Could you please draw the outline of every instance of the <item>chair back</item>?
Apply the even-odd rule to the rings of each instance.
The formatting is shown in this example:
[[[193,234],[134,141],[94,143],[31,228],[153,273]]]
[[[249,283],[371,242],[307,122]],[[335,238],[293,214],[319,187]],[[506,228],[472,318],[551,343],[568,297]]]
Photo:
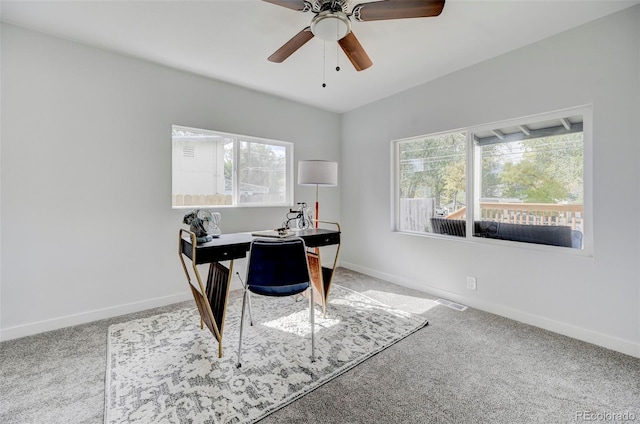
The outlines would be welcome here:
[[[247,285],[249,290],[263,294],[280,295],[295,294],[307,289],[310,283],[310,278],[305,245],[301,238],[285,239],[255,239],[251,244],[247,275]],[[277,290],[278,286],[284,290]]]

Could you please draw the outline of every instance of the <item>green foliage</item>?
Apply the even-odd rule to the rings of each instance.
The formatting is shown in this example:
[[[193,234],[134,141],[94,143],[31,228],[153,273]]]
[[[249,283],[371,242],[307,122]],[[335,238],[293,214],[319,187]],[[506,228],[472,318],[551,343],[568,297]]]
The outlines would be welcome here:
[[[499,155],[490,156],[484,146],[483,156],[492,157],[491,161],[483,165],[483,175],[493,175],[492,194],[507,198],[517,198],[528,203],[558,203],[562,202],[583,203],[583,164],[582,133],[527,140],[517,143],[519,154],[515,155],[502,155],[502,162]],[[489,190],[483,190],[483,195],[487,196]],[[495,172],[501,168],[501,172]]]
[[[456,161],[448,164],[444,170],[444,191],[443,193],[447,199],[451,199],[453,206],[452,210],[457,210],[458,208],[459,194],[464,194],[466,191],[466,163],[463,161]]]
[[[482,180],[481,197],[487,198],[500,197],[500,184],[501,182],[500,175],[503,166],[499,158],[500,154],[500,150],[499,145],[489,145],[482,148]]]
[[[481,161],[482,184],[481,198],[513,198],[529,203],[583,203],[583,142],[582,133],[554,136],[483,146]],[[399,145],[400,163],[400,198],[433,198],[436,206],[451,206],[455,211],[465,199],[466,183],[466,133],[450,133],[402,143]]]
[[[502,181],[505,185],[504,195],[507,197],[515,197],[529,203],[556,203],[565,199],[569,196],[569,192],[558,179],[547,173],[545,167],[529,159],[525,159],[517,164],[507,163],[501,177]]]
[[[401,170],[400,175],[400,197],[405,198],[430,197],[434,198],[437,206],[454,202],[457,197],[458,193],[464,193],[466,181],[465,170],[466,148],[465,149],[466,137],[465,133],[451,133],[403,143],[399,146]]]
[[[227,143],[224,147],[224,175],[226,180],[232,180],[233,168],[233,143]]]
[[[278,191],[285,186],[284,181],[286,175],[284,149],[276,146],[259,143],[247,142],[240,142],[239,156],[240,168],[240,182],[250,184],[269,187],[271,193]],[[281,154],[276,153],[280,150]]]

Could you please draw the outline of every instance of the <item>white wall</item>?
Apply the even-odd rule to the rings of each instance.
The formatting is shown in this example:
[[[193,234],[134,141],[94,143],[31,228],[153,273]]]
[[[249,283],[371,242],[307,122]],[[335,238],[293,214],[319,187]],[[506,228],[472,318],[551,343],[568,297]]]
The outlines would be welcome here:
[[[640,157],[640,6],[616,14],[447,76],[343,115],[342,170],[342,224],[346,241],[341,254],[342,265],[477,307],[640,357],[640,225],[640,194],[638,164]],[[582,257],[549,250],[413,236],[390,232],[390,140],[542,113],[585,104],[593,104],[593,197],[594,257]],[[477,276],[478,288],[476,292],[465,289],[466,276]]]
[[[2,23],[2,86],[1,227],[2,264],[0,284],[1,339],[11,338],[189,298],[187,283],[177,256],[177,235],[185,212],[171,209],[171,124],[175,124],[294,142],[295,160],[314,159],[340,160],[340,119],[338,115],[238,87],[37,33]],[[223,233],[273,228],[282,222],[287,208],[221,209]],[[323,190],[323,218],[339,220],[340,188]],[[295,201],[314,201],[314,187],[296,187]]]
[[[177,232],[184,212],[171,209],[171,124],[177,124],[295,142],[296,162],[301,159],[328,159],[340,162],[339,188],[321,189],[322,219],[342,220],[343,229],[342,264],[377,276],[634,355],[640,356],[640,224],[640,178],[637,164],[640,158],[640,10],[638,6],[340,116],[263,94],[11,26],[2,23],[0,202],[0,340],[189,298],[176,252]],[[531,249],[411,236],[390,232],[390,140],[545,112],[590,103],[594,106],[593,188],[594,256],[587,258]],[[283,208],[222,209],[222,231],[229,232],[271,227],[283,220]],[[313,202],[313,187],[296,187],[296,201]],[[467,274],[478,277],[478,290],[472,293],[464,288]],[[623,213],[612,214],[612,205],[624,204]]]

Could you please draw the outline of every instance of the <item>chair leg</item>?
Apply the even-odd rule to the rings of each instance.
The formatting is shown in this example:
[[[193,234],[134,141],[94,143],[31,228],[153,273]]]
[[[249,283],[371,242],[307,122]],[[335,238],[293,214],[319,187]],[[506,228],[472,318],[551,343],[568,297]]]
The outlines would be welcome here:
[[[311,333],[311,362],[315,362],[315,342],[314,331],[315,327],[314,310],[313,288],[310,284],[309,291],[310,289],[310,299],[309,303],[310,307],[310,313]]]
[[[241,312],[240,334],[239,339],[238,354],[238,358],[236,366],[238,368],[242,367],[241,366],[241,352],[242,340],[243,330],[245,311],[245,304],[247,300],[248,292],[245,288],[243,295],[243,300]]]
[[[248,300],[249,306],[248,304],[249,310],[250,325],[253,326],[252,312],[251,297],[249,292],[248,295]],[[242,285],[245,290],[245,294],[247,292],[246,290],[246,286],[239,272],[236,272],[236,274]]]

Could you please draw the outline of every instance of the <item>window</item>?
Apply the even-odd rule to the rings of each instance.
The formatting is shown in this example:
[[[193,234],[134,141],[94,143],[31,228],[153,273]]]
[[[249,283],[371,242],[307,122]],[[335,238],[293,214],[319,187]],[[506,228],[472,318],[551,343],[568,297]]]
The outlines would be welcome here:
[[[172,126],[172,204],[174,208],[199,206],[203,207],[222,206],[291,206],[293,187],[293,144],[285,142],[178,126]]]
[[[585,149],[584,108],[527,119],[523,119],[442,134],[393,141],[396,160],[395,185],[395,226],[397,231],[416,233],[437,234],[448,237],[470,238],[486,238],[580,249],[584,249],[585,217],[584,153]]]
[[[444,218],[461,210],[466,205],[466,132],[456,132],[445,134],[421,137],[398,142],[399,196],[398,202],[399,214],[398,230],[407,232],[428,233],[435,232],[433,226],[439,224],[439,218]],[[463,236],[462,232],[450,235]]]

